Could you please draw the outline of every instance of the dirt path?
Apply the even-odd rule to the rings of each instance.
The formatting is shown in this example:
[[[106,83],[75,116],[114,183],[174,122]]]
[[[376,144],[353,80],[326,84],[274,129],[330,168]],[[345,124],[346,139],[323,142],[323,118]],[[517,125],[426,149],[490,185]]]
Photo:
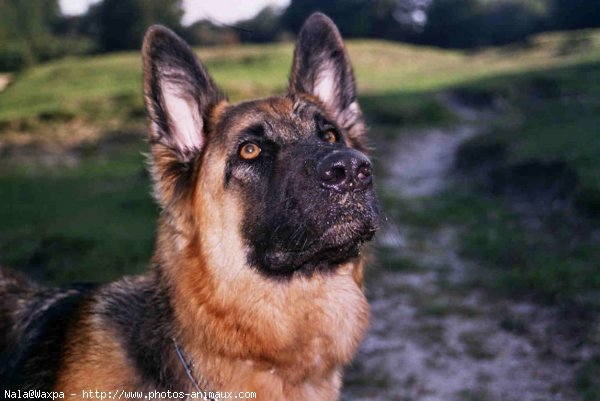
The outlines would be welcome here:
[[[478,290],[459,285],[477,265],[458,256],[457,228],[449,227],[427,232],[399,223],[390,223],[378,236],[378,245],[397,257],[401,267],[395,270],[383,267],[370,269],[366,285],[372,308],[372,326],[355,362],[347,373],[343,400],[464,401],[579,401],[573,384],[577,358],[572,352],[589,352],[561,337],[560,322],[556,311],[531,304],[495,299]],[[473,113],[455,109],[464,122],[454,128],[399,132],[398,141],[379,158],[392,161],[380,182],[410,204],[418,205],[420,197],[432,195],[446,186],[456,149],[465,140],[482,132],[472,120]]]

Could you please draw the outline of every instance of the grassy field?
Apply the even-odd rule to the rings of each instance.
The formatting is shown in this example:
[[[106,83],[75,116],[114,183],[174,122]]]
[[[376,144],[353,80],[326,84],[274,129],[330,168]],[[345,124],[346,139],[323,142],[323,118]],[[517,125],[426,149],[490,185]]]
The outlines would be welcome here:
[[[149,195],[149,180],[144,171],[144,114],[141,97],[141,62],[139,53],[126,53],[80,58],[69,58],[23,71],[0,96],[0,197],[0,263],[26,270],[40,279],[52,282],[106,280],[144,270],[151,253],[157,209]],[[582,190],[576,199],[586,212],[597,213],[600,194],[600,31],[545,34],[518,45],[469,53],[407,46],[377,41],[350,41],[349,49],[356,71],[363,107],[372,128],[372,141],[376,148],[389,140],[403,127],[455,124],[456,120],[438,94],[459,89],[477,98],[495,98],[503,104],[501,117],[490,121],[485,141],[506,148],[510,163],[535,158],[563,160],[578,173]],[[483,274],[480,283],[509,293],[531,293],[548,302],[592,302],[600,287],[598,242],[582,234],[569,243],[580,224],[561,216],[544,218],[539,229],[523,228],[522,217],[501,199],[467,188],[424,200],[420,211],[405,211],[400,202],[389,201],[386,208],[411,223],[427,227],[449,223],[464,227],[463,247],[465,254],[490,266],[491,275]],[[293,48],[289,44],[275,45],[204,49],[197,51],[232,101],[284,92]],[[585,216],[583,232],[597,226],[595,218]]]
[[[478,222],[467,235],[466,248],[468,254],[493,264],[502,272],[497,283],[502,289],[517,293],[536,293],[550,303],[563,302],[600,308],[600,249],[596,235],[600,213],[600,82],[600,62],[589,62],[566,68],[556,68],[523,78],[515,79],[513,85],[506,86],[515,94],[511,97],[515,110],[510,122],[492,128],[489,136],[485,136],[482,140],[505,147],[509,164],[533,161],[558,161],[576,172],[578,184],[573,193],[573,204],[557,210],[542,210],[535,213],[498,213],[494,216],[487,210],[476,214]],[[533,214],[534,219],[526,219]]]
[[[356,71],[360,92],[367,101],[365,108],[388,122],[400,121],[411,123],[422,117],[429,124],[428,115],[418,115],[423,103],[414,104],[415,99],[448,87],[467,84],[475,80],[493,77],[499,74],[518,73],[597,60],[600,54],[600,34],[593,31],[564,34],[550,34],[533,38],[530,43],[472,53],[457,52],[398,45],[386,42],[356,41],[349,43],[349,49]],[[0,98],[0,125],[6,130],[32,126],[43,132],[36,122],[63,121],[80,118],[99,124],[116,119],[134,119],[143,115],[141,96],[141,58],[138,52],[83,58],[70,58],[30,69],[18,76],[16,81]],[[285,90],[291,60],[292,48],[290,44],[201,49],[198,53],[218,82],[233,101],[279,93]]]

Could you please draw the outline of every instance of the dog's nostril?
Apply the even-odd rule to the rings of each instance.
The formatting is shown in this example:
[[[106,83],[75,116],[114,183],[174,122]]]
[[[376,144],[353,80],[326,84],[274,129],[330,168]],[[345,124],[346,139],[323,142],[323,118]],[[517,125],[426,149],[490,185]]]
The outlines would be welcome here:
[[[333,185],[333,186],[338,185],[346,181],[349,177],[348,167],[346,165],[343,160],[338,160],[334,159],[323,163],[319,164],[317,171],[318,175],[323,183],[328,186]]]
[[[347,175],[346,173],[346,169],[344,167],[340,166],[335,166],[326,172],[327,180],[327,181],[334,182],[341,182],[345,180]]]
[[[357,173],[357,177],[358,181],[363,182],[368,182],[371,178],[372,174],[372,170],[370,165],[368,164],[362,164],[358,169]]]

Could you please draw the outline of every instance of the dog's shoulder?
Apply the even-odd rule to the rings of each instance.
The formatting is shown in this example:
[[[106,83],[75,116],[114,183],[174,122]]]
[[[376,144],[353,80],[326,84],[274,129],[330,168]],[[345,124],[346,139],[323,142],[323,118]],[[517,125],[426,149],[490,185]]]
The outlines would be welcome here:
[[[39,286],[17,273],[0,269],[0,387],[20,389],[51,388],[56,384],[61,368],[69,364],[69,356],[76,355],[83,350],[91,350],[100,356],[107,351],[102,348],[108,344],[89,344],[88,335],[108,333],[133,368],[132,374],[150,385],[162,387],[156,378],[166,382],[173,378],[168,357],[172,352],[173,343],[172,314],[169,300],[151,276],[126,277],[117,281],[101,285],[81,284],[53,288]]]
[[[102,369],[110,365],[110,356],[115,356],[122,361],[126,361],[126,369],[122,370],[124,382],[134,382],[151,389],[168,389],[179,383],[178,366],[173,364],[174,340],[177,325],[174,320],[170,299],[158,277],[153,274],[142,276],[126,277],[98,288],[84,308],[80,320],[69,337],[65,367],[76,370],[81,360],[94,364],[93,360],[104,360]]]
[[[53,382],[55,366],[63,350],[68,330],[76,316],[78,310],[92,294],[97,285],[89,284],[78,284],[60,288],[38,286],[17,273],[2,268],[0,272],[0,383],[3,388],[10,384],[14,388],[45,388]]]

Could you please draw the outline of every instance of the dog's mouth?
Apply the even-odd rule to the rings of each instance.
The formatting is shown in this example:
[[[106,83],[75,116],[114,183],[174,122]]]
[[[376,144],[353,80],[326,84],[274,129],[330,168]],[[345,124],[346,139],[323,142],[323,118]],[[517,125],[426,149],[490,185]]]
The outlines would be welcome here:
[[[338,265],[360,256],[363,245],[372,239],[377,230],[377,225],[373,223],[362,223],[353,221],[344,223],[339,223],[327,228],[321,236],[306,243],[302,248],[280,249],[274,249],[266,253],[263,262],[263,267],[275,275],[288,275],[295,272],[312,273],[318,270],[333,270]]]

